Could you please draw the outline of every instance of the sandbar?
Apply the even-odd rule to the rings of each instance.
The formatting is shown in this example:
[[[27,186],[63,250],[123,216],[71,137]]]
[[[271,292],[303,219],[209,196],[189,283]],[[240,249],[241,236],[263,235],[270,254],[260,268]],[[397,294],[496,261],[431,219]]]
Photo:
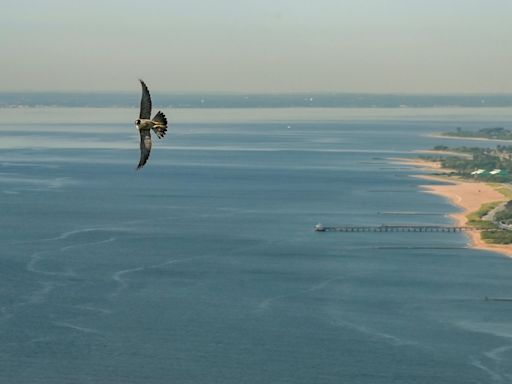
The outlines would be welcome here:
[[[494,142],[508,142],[512,141],[512,140],[502,139],[496,139],[480,137],[472,137],[456,136],[444,135],[440,133],[431,133],[433,134],[428,134],[424,137],[435,138],[449,139],[460,140],[483,141]]]

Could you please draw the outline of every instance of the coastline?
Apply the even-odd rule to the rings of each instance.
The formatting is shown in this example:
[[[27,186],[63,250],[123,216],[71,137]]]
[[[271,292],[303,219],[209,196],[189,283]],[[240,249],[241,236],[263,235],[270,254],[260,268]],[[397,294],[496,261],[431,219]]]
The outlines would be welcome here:
[[[443,185],[425,184],[420,186],[424,192],[433,194],[444,197],[454,205],[462,209],[461,212],[450,213],[449,216],[460,226],[466,225],[467,221],[467,215],[478,210],[482,204],[499,201],[507,201],[506,197],[488,184],[489,183],[458,179],[441,175],[413,175],[413,177],[427,181],[440,181],[444,183]],[[466,232],[469,238],[468,245],[472,248],[500,253],[505,256],[512,257],[512,245],[490,244],[483,241],[481,237],[481,231],[475,231]],[[413,166],[419,169],[430,171],[440,171],[441,167],[439,163],[420,159],[391,159],[392,162]]]
[[[512,140],[500,139],[495,139],[480,137],[472,137],[454,136],[444,135],[440,133],[431,133],[433,134],[428,134],[424,137],[435,138],[443,139],[464,140],[477,141],[498,142],[508,143],[512,142]]]

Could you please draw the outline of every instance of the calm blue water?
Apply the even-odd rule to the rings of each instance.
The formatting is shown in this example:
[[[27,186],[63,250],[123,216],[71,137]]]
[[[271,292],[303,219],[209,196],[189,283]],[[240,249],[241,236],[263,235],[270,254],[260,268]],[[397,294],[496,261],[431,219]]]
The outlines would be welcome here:
[[[388,162],[389,157],[414,156],[411,151],[441,144],[482,145],[474,142],[433,139],[424,135],[460,126],[477,128],[511,124],[511,109],[333,110],[297,109],[271,110],[167,110],[172,125],[167,137],[155,143],[148,166],[137,173],[138,137],[132,122],[138,113],[129,109],[48,109],[0,109],[0,294],[0,383],[411,383],[512,383],[512,303],[483,301],[483,297],[512,297],[512,260],[496,254],[467,249],[465,235],[440,233],[372,234],[314,233],[314,224],[451,223],[444,213],[457,210],[439,197],[419,192],[420,181],[409,176],[419,171]],[[414,215],[388,214],[403,211],[429,213]]]

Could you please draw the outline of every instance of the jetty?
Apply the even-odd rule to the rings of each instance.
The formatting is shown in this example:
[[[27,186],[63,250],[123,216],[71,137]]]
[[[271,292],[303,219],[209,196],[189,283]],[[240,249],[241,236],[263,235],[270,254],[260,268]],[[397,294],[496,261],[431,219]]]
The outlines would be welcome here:
[[[479,229],[469,226],[455,226],[433,225],[389,225],[385,224],[381,225],[357,225],[335,226],[323,226],[322,224],[318,224],[314,227],[316,232],[462,232],[478,230]]]
[[[512,298],[496,297],[489,297],[485,296],[485,301],[495,301],[508,302],[512,302]]]

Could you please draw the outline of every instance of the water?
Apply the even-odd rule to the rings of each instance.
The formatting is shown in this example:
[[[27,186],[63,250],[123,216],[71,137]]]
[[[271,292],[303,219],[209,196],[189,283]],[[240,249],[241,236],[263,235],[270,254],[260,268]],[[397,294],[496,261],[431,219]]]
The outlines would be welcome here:
[[[368,108],[431,107],[470,107],[474,108],[507,107],[512,107],[512,94],[489,94],[413,95],[331,93],[255,94],[239,94],[235,93],[217,94],[208,93],[204,94],[173,94],[152,92],[155,101],[159,103],[157,107],[163,106],[179,108],[290,108],[319,107],[328,108],[355,108],[364,107]],[[76,107],[136,107],[139,103],[139,96],[133,93],[119,92],[86,93],[66,92],[0,92],[0,107],[26,106],[35,107],[47,106]]]
[[[506,302],[487,302],[484,297],[512,297],[512,260],[497,254],[467,249],[465,234],[429,233],[314,233],[314,224],[451,223],[443,213],[457,210],[442,198],[419,192],[420,180],[408,177],[417,170],[388,162],[389,157],[414,156],[411,151],[448,143],[479,145],[474,142],[433,139],[424,135],[458,127],[481,127],[511,122],[512,110],[433,109],[375,110],[326,109],[178,110],[167,111],[172,123],[168,136],[155,144],[147,167],[137,173],[138,137],[132,122],[138,113],[131,109],[0,109],[0,242],[0,382],[11,383],[446,383],[512,383],[512,305]],[[399,215],[392,212],[420,212],[416,215]]]

